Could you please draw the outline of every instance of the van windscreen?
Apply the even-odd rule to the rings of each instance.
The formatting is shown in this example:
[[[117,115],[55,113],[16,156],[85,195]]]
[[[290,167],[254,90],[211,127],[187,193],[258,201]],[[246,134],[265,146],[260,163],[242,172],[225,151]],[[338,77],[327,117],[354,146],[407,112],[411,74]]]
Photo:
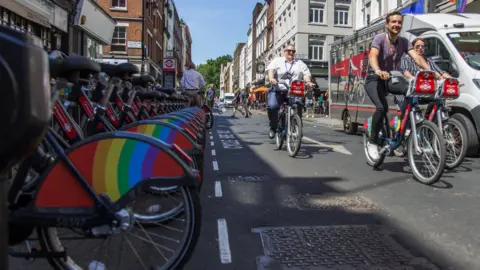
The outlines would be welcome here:
[[[447,34],[449,38],[455,47],[463,58],[467,63],[469,65],[476,70],[480,70],[480,32],[475,31],[473,32],[459,32],[451,33]]]

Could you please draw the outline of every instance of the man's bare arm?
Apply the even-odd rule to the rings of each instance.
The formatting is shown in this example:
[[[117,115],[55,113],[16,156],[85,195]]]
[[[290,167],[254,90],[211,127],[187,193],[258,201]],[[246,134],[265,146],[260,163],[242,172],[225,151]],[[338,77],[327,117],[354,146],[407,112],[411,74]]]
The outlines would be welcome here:
[[[414,50],[409,50],[408,53],[412,58],[417,65],[421,68],[425,70],[431,70],[431,68],[430,66],[424,58],[416,53]]]
[[[369,63],[371,68],[376,72],[380,71],[380,68],[378,63],[379,49],[375,48],[371,48],[369,55]]]

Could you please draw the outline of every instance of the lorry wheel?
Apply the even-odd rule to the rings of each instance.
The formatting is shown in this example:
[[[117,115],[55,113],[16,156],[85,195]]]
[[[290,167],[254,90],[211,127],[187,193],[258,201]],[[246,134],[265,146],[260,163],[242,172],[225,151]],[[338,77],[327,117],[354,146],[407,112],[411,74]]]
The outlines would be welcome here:
[[[348,111],[345,111],[344,113],[343,122],[343,126],[344,132],[351,135],[355,135],[357,132],[358,126],[356,123],[352,123],[350,115]]]
[[[460,113],[456,113],[451,116],[451,117],[461,122],[464,127],[466,131],[467,137],[467,152],[466,156],[471,157],[477,155],[477,154],[479,150],[479,140],[475,127],[470,119],[466,116]]]

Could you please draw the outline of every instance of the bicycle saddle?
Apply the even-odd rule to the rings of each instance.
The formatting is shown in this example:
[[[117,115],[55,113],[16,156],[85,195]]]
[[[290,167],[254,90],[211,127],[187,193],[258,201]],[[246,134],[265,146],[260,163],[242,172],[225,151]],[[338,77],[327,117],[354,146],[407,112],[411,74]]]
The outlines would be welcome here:
[[[111,77],[118,77],[122,79],[126,79],[127,78],[132,77],[133,74],[139,73],[139,70],[137,66],[131,63],[123,63],[116,65],[101,63],[100,66],[101,67],[101,71],[105,73]]]
[[[51,58],[49,63],[51,76],[55,78],[56,77],[63,77],[67,78],[74,73],[99,73],[101,70],[100,65],[87,57],[83,56],[69,56],[65,58]]]
[[[156,87],[155,90],[166,94],[168,95],[172,95],[171,94],[175,93],[175,89],[173,88],[168,88]]]
[[[155,78],[152,76],[148,74],[145,75],[137,76],[132,77],[131,82],[133,86],[136,86],[147,87],[148,83],[155,83]]]

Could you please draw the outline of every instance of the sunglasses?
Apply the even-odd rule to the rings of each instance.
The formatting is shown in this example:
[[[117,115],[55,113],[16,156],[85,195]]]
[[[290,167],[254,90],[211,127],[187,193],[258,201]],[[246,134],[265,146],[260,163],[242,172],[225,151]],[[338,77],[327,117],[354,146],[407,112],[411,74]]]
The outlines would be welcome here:
[[[296,50],[285,50],[285,52],[289,52],[296,53]]]
[[[415,49],[419,49],[422,48],[422,49],[426,47],[423,45],[417,45],[416,44]]]

